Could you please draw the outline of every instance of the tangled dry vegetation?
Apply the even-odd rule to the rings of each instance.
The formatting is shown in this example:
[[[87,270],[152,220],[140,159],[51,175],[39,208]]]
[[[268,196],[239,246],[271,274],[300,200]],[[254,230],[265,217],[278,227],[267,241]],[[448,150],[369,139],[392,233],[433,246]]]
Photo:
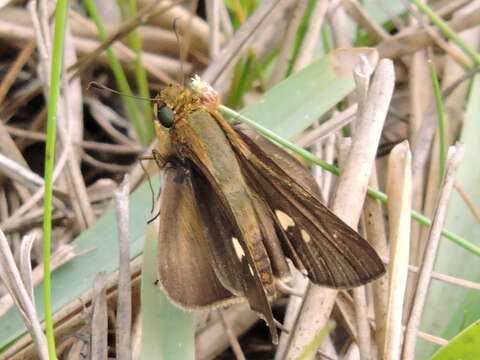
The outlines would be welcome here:
[[[479,84],[475,69],[479,67],[480,1],[433,1],[433,12],[444,24],[408,2],[373,0],[363,6],[355,0],[333,1],[284,0],[259,2],[238,0],[197,2],[137,0],[138,10],[123,2],[96,2],[105,33],[99,31],[84,3],[71,2],[68,10],[57,121],[57,138],[53,188],[52,280],[53,314],[57,354],[64,359],[125,359],[154,358],[159,343],[171,352],[165,358],[191,358],[204,359],[307,359],[425,359],[479,318],[478,247],[480,194],[478,184]],[[255,101],[285,78],[306,68],[320,73],[325,78],[291,78],[284,95],[272,92],[269,114],[293,101],[313,83],[325,92],[311,99],[306,94],[294,105],[306,113],[280,115],[270,123],[262,117],[253,119],[315,154],[318,158],[342,167],[340,179],[317,166],[312,169],[336,214],[363,234],[388,264],[388,274],[371,284],[351,291],[325,290],[307,284],[301,275],[295,277],[285,295],[275,301],[274,310],[284,329],[278,347],[271,344],[265,324],[243,302],[225,309],[194,313],[195,337],[191,334],[190,315],[162,303],[163,314],[149,313],[141,285],[144,240],[153,201],[139,157],[149,155],[156,145],[152,129],[151,103],[88,88],[91,80],[128,93],[128,82],[136,95],[152,97],[166,84],[181,81],[180,69],[187,74],[198,73],[220,93],[226,105],[240,108]],[[43,309],[34,310],[33,296],[41,304],[44,208],[43,203],[47,108],[53,52],[54,2],[0,1],[1,80],[0,85],[0,204],[1,238],[0,357],[7,359],[47,359],[47,341],[42,333]],[[157,194],[156,168],[152,161],[144,164]],[[388,193],[388,206],[382,194],[364,197],[367,186]],[[430,227],[418,223],[421,213],[434,222]],[[451,346],[442,350],[469,359]],[[322,49],[334,51],[322,58]],[[173,19],[178,25],[178,35],[173,30]],[[127,173],[129,182],[119,185]],[[417,212],[412,221],[411,208]]]

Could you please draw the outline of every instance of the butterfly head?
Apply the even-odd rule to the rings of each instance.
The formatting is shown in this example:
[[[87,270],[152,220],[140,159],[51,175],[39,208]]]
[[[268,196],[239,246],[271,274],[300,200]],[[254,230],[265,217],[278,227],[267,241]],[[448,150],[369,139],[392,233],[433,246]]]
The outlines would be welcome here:
[[[180,85],[175,84],[167,87],[160,92],[155,99],[154,104],[154,112],[156,119],[163,127],[168,128],[172,127],[179,119],[185,118],[187,113],[201,106],[200,98],[193,94],[191,90]]]
[[[158,122],[165,128],[171,128],[179,120],[188,118],[188,113],[200,109],[204,109],[208,111],[214,111],[218,108],[220,101],[218,93],[209,85],[201,80],[199,76],[195,75],[192,79],[188,87],[186,87],[176,84],[171,85],[162,90],[159,95],[155,98],[154,105],[154,113]]]

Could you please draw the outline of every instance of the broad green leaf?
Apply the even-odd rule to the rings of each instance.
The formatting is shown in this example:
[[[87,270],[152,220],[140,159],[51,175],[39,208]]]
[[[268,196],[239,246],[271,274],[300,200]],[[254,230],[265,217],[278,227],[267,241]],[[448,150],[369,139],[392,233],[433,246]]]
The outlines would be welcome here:
[[[469,359],[475,359],[479,357],[480,351],[480,321],[477,321],[468,327],[463,331],[452,339],[448,344],[437,351],[429,360],[446,360]]]
[[[368,59],[372,67],[375,67],[378,57],[377,51],[370,48],[358,48],[354,49],[338,49],[322,57],[311,65],[291,76],[267,92],[254,103],[246,107],[241,113],[273,131],[279,136],[291,139],[309,126],[317,119],[328,111],[339,102],[354,89],[354,81],[352,75],[354,66],[359,62],[360,54]]]

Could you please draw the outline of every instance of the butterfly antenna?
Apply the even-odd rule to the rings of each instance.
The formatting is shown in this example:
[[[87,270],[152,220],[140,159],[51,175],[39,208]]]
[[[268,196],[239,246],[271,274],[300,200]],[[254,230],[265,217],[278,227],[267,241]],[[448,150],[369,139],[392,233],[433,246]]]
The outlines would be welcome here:
[[[92,88],[94,88],[116,94],[126,97],[128,97],[140,100],[149,101],[154,101],[157,99],[153,98],[149,98],[138,96],[126,94],[120,92],[112,89],[100,83],[95,81],[91,81],[88,85],[86,89],[87,91],[91,89]]]
[[[180,20],[179,16],[173,20],[173,28],[176,38],[177,42],[177,46],[180,60],[180,68],[182,79],[181,77],[181,82],[183,86],[186,86],[185,79],[184,62],[185,60],[183,54],[180,38],[180,34],[178,26],[178,23]]]

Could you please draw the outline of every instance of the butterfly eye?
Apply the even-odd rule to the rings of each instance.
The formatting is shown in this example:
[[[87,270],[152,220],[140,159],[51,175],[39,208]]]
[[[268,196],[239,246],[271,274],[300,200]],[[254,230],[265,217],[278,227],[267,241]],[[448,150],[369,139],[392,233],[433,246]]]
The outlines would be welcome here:
[[[163,105],[158,108],[157,113],[157,117],[159,121],[164,127],[168,128],[172,127],[172,126],[174,122],[174,115],[172,109],[165,105]]]

